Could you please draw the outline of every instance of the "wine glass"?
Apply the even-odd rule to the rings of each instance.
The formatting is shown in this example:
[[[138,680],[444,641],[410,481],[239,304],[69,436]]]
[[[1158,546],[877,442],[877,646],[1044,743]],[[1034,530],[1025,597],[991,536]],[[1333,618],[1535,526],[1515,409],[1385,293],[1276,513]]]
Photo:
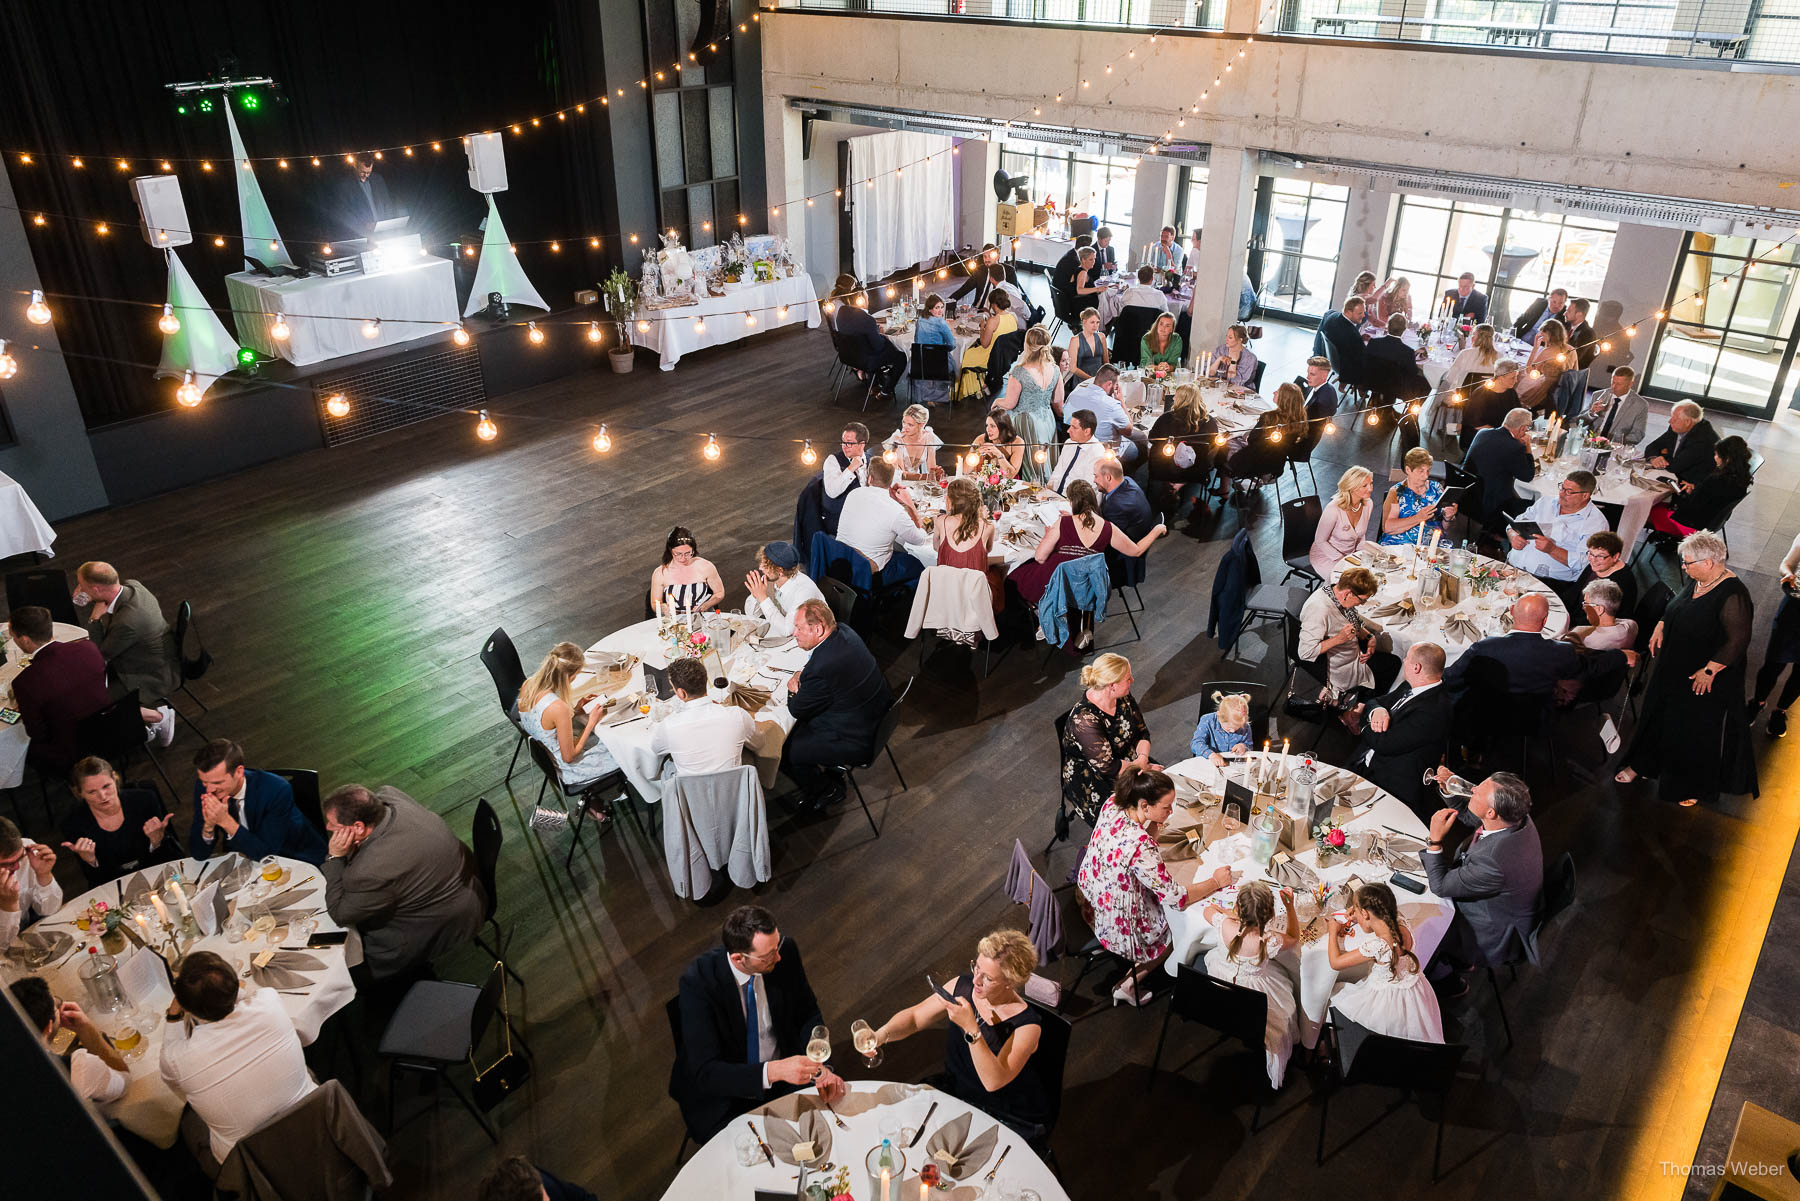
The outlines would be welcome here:
[[[812,1029],[806,1048],[807,1057],[822,1068],[831,1057],[832,1050],[827,1027],[820,1025]]]
[[[883,1061],[883,1053],[875,1032],[866,1021],[857,1018],[852,1025],[852,1040],[855,1047],[862,1056],[866,1067],[872,1069],[878,1067]]]

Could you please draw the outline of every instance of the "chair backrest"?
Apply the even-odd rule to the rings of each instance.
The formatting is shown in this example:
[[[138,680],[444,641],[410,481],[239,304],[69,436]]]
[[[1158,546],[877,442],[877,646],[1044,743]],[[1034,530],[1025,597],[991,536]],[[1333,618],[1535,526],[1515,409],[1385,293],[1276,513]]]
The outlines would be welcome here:
[[[496,1013],[501,1013],[503,1017],[509,1017],[506,1008],[504,993],[505,983],[505,971],[503,963],[495,961],[471,1011],[470,1024],[470,1049],[477,1048],[481,1043]]]
[[[59,568],[41,568],[6,573],[5,584],[8,611],[29,605],[48,608],[54,621],[77,625],[83,624],[74,606],[66,572]]]
[[[684,1059],[685,1045],[680,1008],[679,995],[666,999],[664,1009],[675,1053],[673,1061],[679,1073],[685,1075]]]
[[[1265,683],[1234,680],[1213,680],[1203,682],[1200,688],[1200,706],[1197,719],[1213,711],[1216,706],[1213,697],[1216,692],[1225,695],[1242,693],[1249,695],[1250,731],[1245,740],[1253,745],[1266,737],[1270,710],[1270,686]]]
[[[908,681],[890,707],[878,721],[867,763],[856,765],[860,767],[869,767],[887,746],[897,727],[900,715],[900,710],[908,695],[914,679],[910,676]]]
[[[180,678],[183,683],[201,678],[212,665],[213,658],[199,637],[193,622],[191,603],[185,599],[179,603],[172,637]],[[197,654],[190,658],[187,653],[187,640],[190,632],[194,633],[197,646]]]
[[[1175,1015],[1200,1024],[1241,1041],[1259,1050],[1264,1047],[1268,999],[1265,994],[1254,989],[1215,979],[1202,970],[1184,964],[1179,966],[1176,988],[1171,1000],[1172,1011]]]
[[[1033,1058],[1038,1061],[1038,1070],[1043,1085],[1047,1111],[1044,1123],[1046,1136],[1055,1129],[1061,1108],[1066,1065],[1072,1034],[1072,1023],[1054,1010],[1041,1004],[1029,1002],[1041,1020],[1039,1044]]]
[[[1566,371],[1559,377],[1554,394],[1556,411],[1565,416],[1572,415],[1579,407],[1585,396],[1585,383],[1587,377],[1585,371]]]
[[[827,575],[815,581],[819,586],[836,620],[842,624],[849,624],[857,598],[857,593],[851,585],[843,580],[831,575]]]
[[[1323,505],[1319,497],[1308,495],[1281,502],[1280,506],[1282,525],[1282,557],[1284,561],[1309,552],[1322,516]]]
[[[1331,1018],[1339,1049],[1338,1070],[1345,1084],[1363,1084],[1443,1094],[1448,1090],[1467,1051],[1466,1044],[1430,1043],[1374,1033],[1348,1020],[1334,1010]]]
[[[472,821],[471,838],[478,875],[485,890],[486,900],[485,920],[491,919],[497,908],[496,878],[498,861],[504,840],[503,831],[495,811],[485,798],[479,798]]]
[[[938,344],[920,344],[915,342],[911,348],[909,358],[909,374],[914,381],[949,381],[955,378],[951,356],[951,347]]]
[[[218,1195],[255,1194],[290,1201],[332,1201],[346,1197],[371,1195],[371,1190],[385,1190],[394,1182],[384,1156],[386,1144],[340,1081],[328,1080],[240,1140],[221,1166],[216,1183]],[[249,1187],[254,1174],[256,1188]]]
[[[1003,379],[1021,354],[1026,330],[1022,320],[1020,328],[995,338],[990,349],[987,376],[991,386],[998,386],[995,381]]]
[[[296,807],[318,832],[325,835],[325,824],[321,804],[321,795],[318,771],[310,769],[271,769],[265,769],[287,781],[292,790]]]
[[[1251,390],[1260,393],[1261,385],[1267,365],[1267,361],[1259,358],[1255,365],[1249,384]]]
[[[76,728],[76,745],[79,755],[96,755],[122,768],[145,744],[144,728],[138,691],[133,689],[126,695],[78,721]]]
[[[493,680],[503,712],[516,705],[520,689],[527,677],[514,644],[503,628],[496,628],[486,641],[479,657]]]
[[[1566,851],[1546,875],[1542,889],[1538,918],[1534,928],[1540,931],[1575,902],[1577,890],[1576,873],[1572,855]]]
[[[1634,649],[1640,653],[1647,653],[1649,639],[1662,618],[1667,607],[1673,600],[1674,594],[1666,582],[1657,579],[1640,597],[1632,615],[1638,622],[1638,635]]]
[[[527,737],[526,742],[535,765],[554,788],[567,795],[567,791],[563,784],[558,764],[548,748],[536,738]]]

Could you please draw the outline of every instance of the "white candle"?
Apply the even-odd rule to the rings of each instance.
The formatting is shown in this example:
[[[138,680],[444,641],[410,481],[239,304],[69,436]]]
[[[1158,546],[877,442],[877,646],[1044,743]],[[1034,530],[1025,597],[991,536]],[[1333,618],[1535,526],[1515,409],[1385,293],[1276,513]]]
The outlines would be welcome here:
[[[158,915],[159,920],[166,925],[171,924],[168,911],[161,898],[152,892],[149,897],[151,903]]]
[[[929,1201],[930,1189],[930,1185],[921,1179],[919,1197],[921,1201]]]
[[[147,942],[150,931],[147,920],[144,914],[140,912],[133,916]]]
[[[179,881],[172,880],[169,886],[174,895],[178,908],[185,919],[192,916],[191,906],[187,896]]]
[[[1280,764],[1280,775],[1285,777],[1288,765],[1290,739],[1284,737],[1282,754]]]
[[[880,1201],[891,1201],[890,1196],[891,1172],[889,1168],[884,1167],[881,1172],[880,1187]]]

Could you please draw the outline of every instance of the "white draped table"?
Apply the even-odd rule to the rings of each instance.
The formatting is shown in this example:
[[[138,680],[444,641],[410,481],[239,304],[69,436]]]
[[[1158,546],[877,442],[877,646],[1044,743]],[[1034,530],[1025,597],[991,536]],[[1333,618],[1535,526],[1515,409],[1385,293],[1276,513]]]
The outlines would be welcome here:
[[[1295,984],[1302,1044],[1310,1048],[1316,1041],[1337,984],[1366,975],[1367,964],[1339,973],[1330,966],[1326,932],[1296,948],[1285,948],[1275,960]],[[1353,817],[1343,825],[1347,834],[1397,832],[1425,844],[1429,830],[1405,804],[1349,771],[1314,762],[1323,783],[1328,773],[1349,778],[1348,795],[1368,794],[1369,799],[1353,807]],[[1422,894],[1395,887],[1401,917],[1412,928],[1415,952],[1421,965],[1429,962],[1454,917],[1453,903],[1427,890]],[[1224,866],[1242,872],[1242,881],[1270,879],[1250,855],[1248,830],[1222,838],[1205,848],[1200,857],[1166,864],[1179,885]],[[1218,941],[1217,931],[1200,916],[1212,897],[1183,909],[1164,905],[1174,947],[1164,967],[1173,976],[1179,964],[1196,965]],[[1330,866],[1320,866],[1316,848],[1310,844],[1294,858],[1314,871],[1322,883],[1336,887],[1355,875],[1366,883],[1387,882],[1393,873],[1387,866],[1339,855]],[[1206,791],[1220,789],[1221,771],[1207,758],[1191,758],[1172,765],[1166,771]],[[1199,824],[1199,813],[1178,803],[1170,819],[1171,829]],[[1235,888],[1214,895],[1222,908],[1229,908]],[[1277,891],[1277,925],[1285,925],[1285,907]],[[1312,898],[1297,898],[1301,917],[1307,917]],[[1243,767],[1237,763],[1227,764],[1233,779],[1240,779]],[[1263,762],[1261,752],[1245,757],[1253,765]],[[1424,874],[1407,872],[1424,884]]]
[[[246,272],[226,276],[227,292],[240,342],[264,355],[304,365],[445,333],[459,322],[453,264],[448,259],[426,256],[371,274],[358,273],[338,276],[265,277]],[[285,315],[290,334],[280,342],[271,335],[275,314]],[[363,333],[363,319],[381,317],[379,335],[371,339]]]
[[[1621,516],[1614,527],[1624,544],[1627,559],[1648,522],[1651,510],[1657,502],[1671,495],[1673,490],[1643,487],[1631,481],[1631,470],[1615,459],[1604,473],[1598,476],[1598,487],[1591,499],[1597,504],[1619,506]],[[1540,466],[1533,480],[1514,484],[1520,494],[1541,495],[1544,490],[1557,488],[1570,472],[1582,468],[1578,457],[1568,457],[1552,462],[1548,467]],[[1615,447],[1614,456],[1631,452],[1628,446]]]
[[[996,537],[989,556],[990,565],[1002,567],[1009,572],[1033,556],[1045,529],[1071,510],[1065,498],[1044,486],[1015,481],[1008,490],[1015,501],[1013,507],[1002,512],[996,523]],[[905,485],[913,495],[921,516],[935,524],[945,512],[945,496],[941,488],[921,481],[907,481]],[[906,548],[927,567],[937,566],[938,558],[934,542]]]
[[[22,784],[29,739],[23,721],[7,725],[0,724],[0,788],[17,788]],[[0,626],[0,645],[4,645],[5,663],[0,665],[0,699],[6,708],[17,710],[12,688],[13,682],[26,665],[25,656],[11,640],[10,631]],[[56,622],[53,629],[53,641],[70,642],[87,639],[89,635],[84,628],[66,623]]]
[[[1473,645],[1473,639],[1461,639],[1446,632],[1446,623],[1458,616],[1469,617],[1483,638],[1504,633],[1501,617],[1523,591],[1543,593],[1550,609],[1543,636],[1555,640],[1570,627],[1570,615],[1562,600],[1537,577],[1518,570],[1509,595],[1504,585],[1476,598],[1467,578],[1461,582],[1461,599],[1449,606],[1434,598],[1427,604],[1418,603],[1420,582],[1412,576],[1413,555],[1411,546],[1377,546],[1367,543],[1356,553],[1336,565],[1334,573],[1352,566],[1365,566],[1375,573],[1379,586],[1375,596],[1357,608],[1360,615],[1381,630],[1380,647],[1402,657],[1416,643],[1428,641],[1442,646],[1448,665]],[[1415,602],[1414,616],[1404,621],[1400,614],[1383,614],[1381,610],[1410,596]],[[1470,560],[1504,569],[1504,562],[1473,554]],[[1399,565],[1381,565],[1380,553],[1387,552],[1400,557]],[[1440,549],[1440,564],[1445,553]]]
[[[633,344],[658,352],[662,370],[672,370],[683,355],[707,347],[733,342],[768,330],[804,321],[809,328],[817,328],[822,320],[817,294],[810,276],[798,271],[794,276],[746,286],[721,296],[702,297],[696,305],[637,310],[630,326]]]
[[[49,557],[56,535],[21,485],[4,473],[0,473],[0,558],[38,551]]]

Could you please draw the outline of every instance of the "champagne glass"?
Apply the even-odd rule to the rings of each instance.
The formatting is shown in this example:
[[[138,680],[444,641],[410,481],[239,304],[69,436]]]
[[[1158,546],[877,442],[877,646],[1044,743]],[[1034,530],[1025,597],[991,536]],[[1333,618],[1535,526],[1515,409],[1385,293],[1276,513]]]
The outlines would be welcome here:
[[[809,1059],[822,1068],[831,1057],[832,1050],[827,1028],[820,1024],[812,1029],[807,1045],[806,1054]]]
[[[866,1067],[872,1069],[878,1067],[883,1061],[883,1053],[875,1032],[866,1021],[857,1018],[852,1025],[852,1043],[862,1055]]]

